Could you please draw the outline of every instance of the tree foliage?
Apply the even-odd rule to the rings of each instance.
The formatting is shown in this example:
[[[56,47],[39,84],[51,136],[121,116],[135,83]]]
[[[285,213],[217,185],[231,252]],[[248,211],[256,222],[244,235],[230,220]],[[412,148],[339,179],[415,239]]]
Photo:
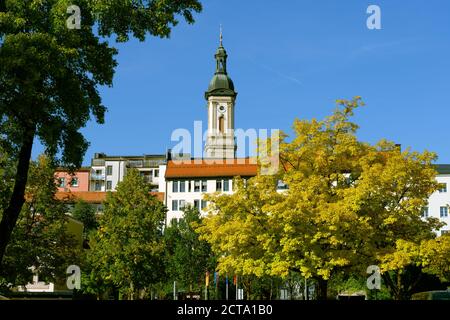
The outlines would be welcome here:
[[[84,230],[84,234],[87,235],[91,231],[97,229],[98,225],[95,208],[90,204],[82,200],[78,200],[75,204],[71,212],[73,218],[83,223]]]
[[[277,174],[273,176],[258,175],[245,185],[238,179],[236,193],[232,195],[215,195],[209,199],[212,203],[210,214],[199,229],[203,239],[207,240],[220,258],[218,268],[255,276],[272,275],[287,277],[291,271],[300,272],[304,277],[317,279],[320,298],[326,298],[327,282],[336,272],[364,272],[369,265],[380,263],[385,255],[396,251],[397,241],[402,240],[418,244],[435,238],[434,230],[442,227],[437,219],[422,220],[421,215],[429,197],[437,188],[434,169],[432,163],[436,158],[435,154],[426,151],[422,153],[401,150],[394,143],[383,140],[374,145],[358,141],[356,134],[358,126],[350,120],[356,108],[363,105],[360,97],[350,100],[339,100],[337,111],[323,120],[294,120],[294,136],[289,142],[286,134],[282,135],[280,145],[280,166]],[[277,180],[281,180],[289,186],[288,190],[281,192],[276,191]]]
[[[273,219],[266,208],[268,204],[275,203],[280,200],[281,195],[277,194],[275,189],[276,181],[272,176],[260,176],[246,181],[238,177],[233,181],[235,192],[230,195],[208,195],[204,198],[210,202],[210,213],[196,230],[201,234],[201,239],[208,241],[218,258],[218,269],[220,273],[229,275],[238,274],[244,276],[254,275],[259,277],[272,274],[271,267],[281,234],[277,230],[279,225],[274,223]]]
[[[54,283],[65,277],[66,268],[73,264],[79,264],[80,260],[81,248],[80,244],[67,229],[68,217],[65,213],[67,208],[64,203],[55,199],[56,187],[54,177],[54,168],[47,157],[40,156],[37,162],[32,163],[30,169],[30,176],[27,186],[27,201],[22,210],[19,218],[17,227],[13,233],[11,242],[5,254],[3,271],[1,276],[7,284],[16,285],[24,285],[31,281],[33,273],[38,273],[40,280]]]
[[[179,221],[174,221],[165,229],[165,233],[167,260],[167,271],[170,279],[177,282],[179,287],[183,287],[190,292],[199,291],[204,285],[205,275],[207,271],[213,272],[215,269],[215,258],[208,243],[199,239],[199,235],[194,229],[201,223],[202,219],[198,210],[189,206],[185,208],[183,216]]]
[[[0,132],[3,141],[12,151],[11,155],[17,163],[13,189],[0,224],[0,268],[4,253],[24,201],[24,195],[33,141],[38,138],[46,148],[46,154],[53,159],[58,159],[64,167],[74,168],[80,166],[88,144],[80,131],[92,117],[99,123],[104,123],[105,108],[98,91],[98,86],[111,86],[116,62],[114,58],[118,51],[108,43],[104,36],[117,35],[117,41],[125,41],[132,35],[142,41],[149,35],[164,37],[169,37],[171,28],[177,24],[176,16],[181,15],[190,23],[194,22],[192,13],[201,11],[201,4],[196,0],[151,0],[145,1],[123,0],[119,1],[101,0],[7,0],[1,2],[0,15]],[[81,29],[67,28],[67,9],[72,5],[77,5],[81,11]]]
[[[93,234],[90,240],[90,248],[87,254],[87,265],[89,276],[86,280],[86,292],[93,292],[106,286],[115,287],[124,295],[132,299],[139,290],[143,290],[161,281],[164,274],[164,254],[165,246],[162,231],[166,210],[163,204],[154,196],[150,194],[150,187],[139,174],[137,170],[132,170],[128,171],[123,181],[119,183],[115,193],[109,193],[105,202],[103,214],[100,219],[100,225],[98,231]]]

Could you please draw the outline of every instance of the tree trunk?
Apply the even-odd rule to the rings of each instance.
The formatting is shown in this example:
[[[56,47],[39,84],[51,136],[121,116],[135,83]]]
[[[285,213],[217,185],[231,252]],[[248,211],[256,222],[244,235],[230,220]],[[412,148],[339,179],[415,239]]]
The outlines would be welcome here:
[[[272,300],[273,288],[273,279],[271,278],[270,292],[269,299],[270,300]]]
[[[317,299],[320,300],[327,300],[327,294],[328,284],[328,280],[324,280],[323,278],[318,278],[317,281],[318,281]]]
[[[28,177],[28,171],[29,169],[33,143],[35,132],[35,128],[33,128],[25,132],[22,144],[19,153],[13,191],[7,207],[4,211],[0,225],[0,274],[2,270],[2,261],[13,230],[15,226],[25,200],[25,190]]]
[[[412,289],[417,285],[418,279],[415,280],[413,284],[409,286],[404,283],[406,281],[400,272],[396,271],[394,275],[394,279],[393,280],[388,272],[383,275],[383,279],[390,292],[391,295],[394,300],[410,300],[412,293]]]

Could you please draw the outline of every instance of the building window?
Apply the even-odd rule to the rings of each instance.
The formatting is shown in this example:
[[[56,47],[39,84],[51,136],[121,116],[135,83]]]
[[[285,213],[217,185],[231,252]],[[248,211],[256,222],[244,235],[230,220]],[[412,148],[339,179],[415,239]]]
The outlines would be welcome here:
[[[179,191],[181,192],[185,192],[185,188],[186,182],[184,181],[180,181]]]
[[[178,211],[178,200],[172,200],[172,211]]]
[[[178,193],[178,181],[173,181],[172,184],[172,192],[176,193],[177,191]]]
[[[73,187],[77,187],[79,186],[79,182],[77,177],[72,177],[71,182],[71,186]]]
[[[230,180],[228,179],[219,179],[221,180],[216,180],[216,191],[223,191],[225,192],[230,191]]]
[[[222,180],[216,180],[216,191],[222,191]]]
[[[59,178],[58,181],[58,185],[60,188],[64,188],[65,186],[65,178]]]
[[[96,175],[102,175],[102,171],[103,170],[100,169],[96,170]]]
[[[195,209],[199,209],[200,205],[200,200],[194,200],[194,207]]]
[[[439,193],[443,193],[447,192],[447,184],[445,183],[440,183],[439,186]]]
[[[185,200],[179,200],[179,210],[184,210],[186,205],[185,202]]]
[[[201,200],[201,209],[204,210],[207,206],[207,201],[205,200]]]
[[[194,183],[194,192],[200,192],[200,180],[195,180]]]
[[[112,181],[110,180],[108,180],[106,185],[106,189],[108,190],[112,190]]]
[[[106,174],[108,175],[112,175],[112,166],[110,165],[108,165],[106,169]]]
[[[441,206],[440,209],[440,216],[441,218],[448,217],[448,207],[446,206]]]
[[[219,131],[220,133],[224,133],[224,118],[225,117],[221,116],[219,118]]]
[[[100,182],[96,182],[95,185],[95,191],[101,191],[101,186]]]
[[[155,169],[154,172],[154,177],[159,177],[159,169]]]
[[[429,211],[428,207],[424,207],[423,211],[422,212],[422,217],[426,218],[427,216],[428,218]]]
[[[207,180],[202,180],[201,185],[201,191],[203,192],[207,192]]]
[[[224,192],[229,191],[229,180],[227,179],[226,178],[223,182],[223,190]]]
[[[191,181],[187,181],[188,187],[188,192],[191,192],[192,188],[191,187]]]

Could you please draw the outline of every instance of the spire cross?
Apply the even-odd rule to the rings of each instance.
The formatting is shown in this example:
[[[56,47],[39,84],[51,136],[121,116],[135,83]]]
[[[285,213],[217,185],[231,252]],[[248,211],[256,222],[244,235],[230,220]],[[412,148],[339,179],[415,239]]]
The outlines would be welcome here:
[[[222,33],[222,26],[220,23],[220,46],[222,46],[222,42],[223,38]]]

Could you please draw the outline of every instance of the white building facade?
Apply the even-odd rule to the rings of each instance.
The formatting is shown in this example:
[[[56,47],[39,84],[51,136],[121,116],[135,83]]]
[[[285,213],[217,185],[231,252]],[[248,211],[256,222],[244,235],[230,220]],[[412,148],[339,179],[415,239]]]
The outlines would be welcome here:
[[[436,169],[438,172],[436,179],[441,185],[439,190],[433,193],[430,197],[428,202],[428,206],[424,209],[423,216],[425,218],[430,217],[439,218],[443,222],[447,224],[437,231],[438,235],[450,232],[450,220],[449,216],[450,194],[450,165],[437,165]]]
[[[211,194],[215,193],[226,194],[232,194],[233,190],[233,178],[239,176],[245,179],[255,176],[257,173],[257,164],[253,163],[252,159],[235,159],[231,162],[223,163],[222,160],[215,162],[199,159],[194,159],[187,161],[168,161],[165,176],[166,181],[165,185],[165,204],[168,210],[167,214],[166,223],[170,223],[174,219],[180,219],[183,215],[183,209],[188,205],[198,209],[202,215],[205,215],[208,203],[204,199],[205,194]]]
[[[164,167],[166,160],[166,156],[164,155],[123,156],[111,156],[101,153],[96,153],[91,163],[90,184],[90,191],[96,192],[114,191],[116,188],[118,183],[121,182],[129,169],[133,168],[137,169],[144,178],[144,180],[152,186],[152,191],[157,192],[160,188],[160,178],[164,183],[164,171],[160,173],[160,166]]]

